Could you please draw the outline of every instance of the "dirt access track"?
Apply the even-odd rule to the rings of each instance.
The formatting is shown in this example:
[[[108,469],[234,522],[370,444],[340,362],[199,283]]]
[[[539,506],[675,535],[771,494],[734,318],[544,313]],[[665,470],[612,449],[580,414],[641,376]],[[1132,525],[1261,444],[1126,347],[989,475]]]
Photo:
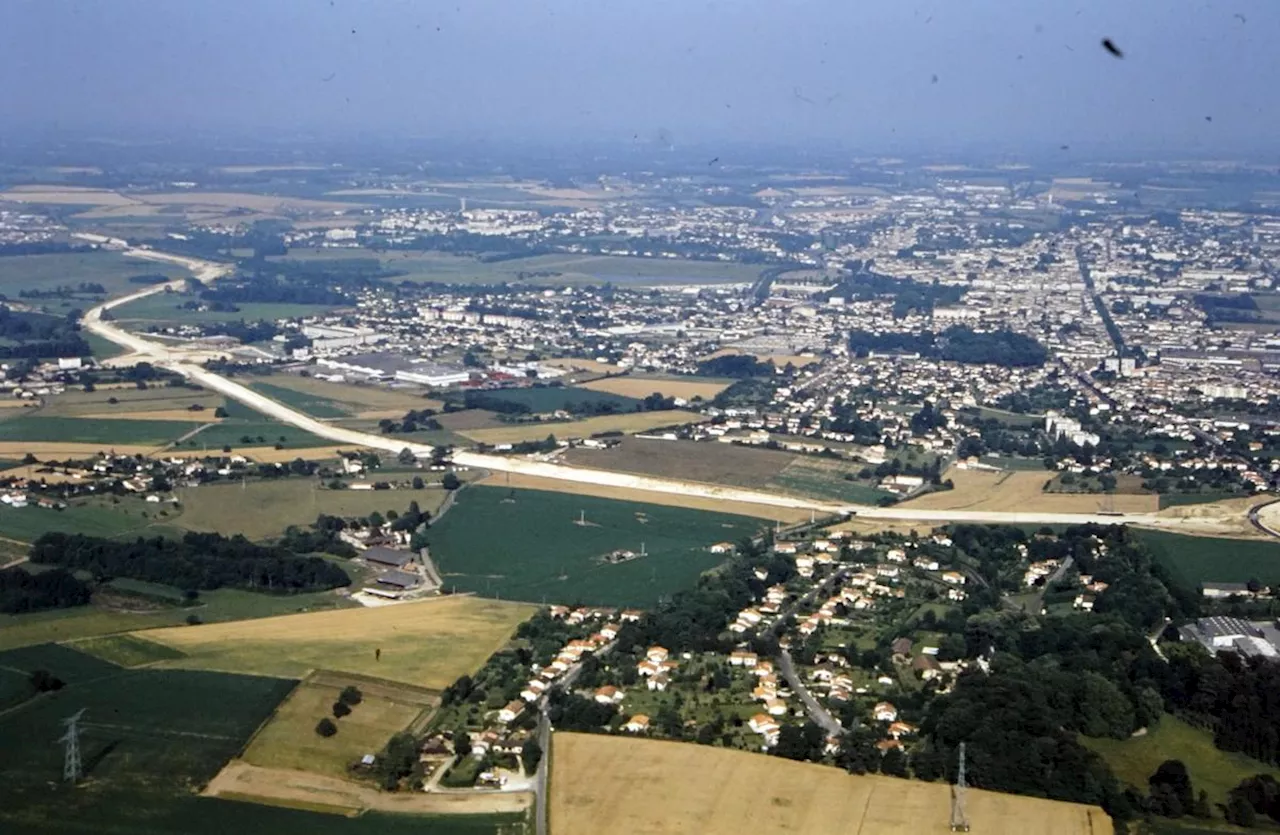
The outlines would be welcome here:
[[[533,793],[473,790],[421,792],[385,792],[361,783],[302,771],[256,767],[239,760],[233,760],[217,774],[202,793],[206,796],[312,810],[352,816],[367,811],[413,814],[451,815],[520,813],[530,808],[534,801]]]

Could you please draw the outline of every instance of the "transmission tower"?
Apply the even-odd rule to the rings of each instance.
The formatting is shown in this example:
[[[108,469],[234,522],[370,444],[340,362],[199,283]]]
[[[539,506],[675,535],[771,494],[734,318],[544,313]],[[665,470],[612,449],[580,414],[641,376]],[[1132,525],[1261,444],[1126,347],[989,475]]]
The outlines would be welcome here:
[[[66,729],[64,734],[58,741],[64,744],[64,766],[63,777],[65,781],[72,783],[78,782],[82,775],[82,766],[79,739],[79,731],[78,722],[86,709],[82,709],[62,722]]]
[[[965,743],[961,742],[959,748],[959,758],[957,779],[952,788],[950,826],[952,832],[969,832],[970,826],[966,811],[966,796],[967,786],[965,768]]]

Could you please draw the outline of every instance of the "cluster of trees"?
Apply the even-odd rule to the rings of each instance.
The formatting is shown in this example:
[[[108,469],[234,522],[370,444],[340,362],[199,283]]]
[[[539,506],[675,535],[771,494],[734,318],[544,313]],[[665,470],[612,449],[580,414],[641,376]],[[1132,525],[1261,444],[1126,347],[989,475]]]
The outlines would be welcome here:
[[[14,311],[6,305],[0,305],[0,339],[5,343],[0,345],[0,359],[36,359],[46,357],[86,356],[91,352],[87,343],[80,334],[77,322],[78,312],[74,310],[65,317]]]
[[[333,720],[339,720],[351,714],[354,707],[360,704],[364,698],[362,693],[355,685],[347,685],[341,692],[331,707],[332,719],[324,717],[316,724],[315,731],[319,736],[327,738],[337,734],[338,727]]]
[[[89,571],[99,580],[123,577],[172,585],[180,588],[206,590],[229,587],[261,592],[288,593],[323,590],[348,585],[351,579],[340,567],[319,557],[296,554],[283,546],[257,545],[240,535],[228,538],[216,533],[188,532],[179,540],[157,537],[129,542],[82,535],[52,532],[41,535],[32,545],[30,555],[33,562]]]
[[[249,322],[241,320],[208,324],[204,326],[204,334],[209,335],[224,335],[233,337],[245,344],[269,341],[281,333],[281,329],[272,322],[264,320]]]
[[[72,573],[63,569],[57,569],[36,574],[28,572],[19,566],[0,571],[0,613],[13,614],[56,608],[64,608],[88,604],[92,590],[90,586],[76,578]]]
[[[942,285],[936,281],[929,283],[897,278],[873,272],[873,266],[870,262],[852,261],[845,266],[854,274],[842,280],[838,287],[831,291],[827,296],[835,295],[857,300],[867,300],[885,297],[894,298],[893,315],[895,319],[902,318],[912,312],[925,315],[931,314],[935,306],[955,304],[964,296],[965,288],[958,285]]]
[[[19,291],[19,297],[26,299],[61,299],[70,298],[77,294],[84,295],[105,295],[107,291],[102,284],[94,282],[81,282],[77,285],[60,285],[46,289],[25,289]]]
[[[700,375],[741,379],[765,376],[771,376],[775,370],[772,362],[768,361],[760,362],[753,355],[743,354],[739,355],[724,355],[707,359],[698,364],[698,371]]]
[[[400,433],[410,433],[421,430],[426,431],[439,430],[443,427],[435,417],[436,413],[435,409],[423,409],[419,410],[410,410],[398,421],[384,418],[379,421],[379,429],[383,434]]]
[[[142,285],[153,285],[165,283],[171,279],[162,274],[141,274],[132,276],[126,280],[130,283]]]
[[[1212,658],[1197,645],[1188,645],[1170,653],[1169,666],[1174,681],[1164,691],[1171,708],[1197,724],[1211,728],[1216,746],[1227,751],[1241,752],[1268,764],[1280,764],[1280,664],[1259,657],[1246,660],[1234,653],[1221,653]]]
[[[915,353],[928,358],[971,364],[991,364],[1009,367],[1042,366],[1047,358],[1047,352],[1043,345],[1031,337],[1005,330],[990,332],[977,332],[966,326],[956,325],[938,333],[927,331],[920,333],[876,333],[859,329],[851,332],[849,338],[849,350],[861,358],[874,351],[885,352]]]

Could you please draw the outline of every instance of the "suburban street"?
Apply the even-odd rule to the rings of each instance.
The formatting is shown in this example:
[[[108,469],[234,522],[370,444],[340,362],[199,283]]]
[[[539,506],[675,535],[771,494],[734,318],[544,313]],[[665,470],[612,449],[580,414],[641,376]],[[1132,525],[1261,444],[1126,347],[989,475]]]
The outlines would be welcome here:
[[[844,732],[841,725],[812,695],[796,672],[789,652],[783,649],[779,658],[781,670],[793,692],[800,698],[805,707],[810,719],[820,726],[830,735],[836,736]]]

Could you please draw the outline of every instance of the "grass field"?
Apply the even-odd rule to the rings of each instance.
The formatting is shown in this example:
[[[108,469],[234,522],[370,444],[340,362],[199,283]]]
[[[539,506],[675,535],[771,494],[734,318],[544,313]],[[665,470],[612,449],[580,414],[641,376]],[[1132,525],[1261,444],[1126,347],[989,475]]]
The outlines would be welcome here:
[[[1153,530],[1135,529],[1134,534],[1152,549],[1157,559],[1188,585],[1193,586],[1208,582],[1246,582],[1251,579],[1257,579],[1264,585],[1280,582],[1280,545],[1272,541],[1253,541],[1197,536],[1188,536]]]
[[[341,777],[348,776],[348,768],[365,754],[380,751],[392,735],[405,729],[436,702],[429,691],[405,686],[322,673],[310,677],[298,685],[254,738],[241,757],[246,762],[261,767],[295,769]],[[355,685],[362,691],[362,700],[349,715],[334,720],[340,731],[332,737],[322,738],[313,730],[321,717],[332,717],[331,708],[346,685]]]
[[[775,477],[798,457],[792,453],[721,443],[686,441],[667,441],[628,437],[612,449],[604,450],[571,449],[567,452],[564,461],[575,465],[648,475],[735,486],[757,486]]]
[[[202,324],[242,320],[246,321],[292,319],[318,315],[333,308],[320,305],[277,303],[236,303],[236,311],[192,310],[182,309],[182,303],[196,299],[194,295],[174,293],[160,293],[113,308],[112,313],[118,323],[124,326]]]
[[[567,408],[572,405],[595,403],[607,403],[615,405],[620,411],[630,412],[640,403],[637,398],[601,391],[587,390],[583,387],[574,388],[559,386],[547,386],[499,390],[484,393],[487,397],[505,402],[519,404],[527,407],[534,413],[546,413]]]
[[[1224,752],[1214,747],[1211,733],[1198,729],[1171,715],[1164,715],[1156,726],[1144,736],[1122,740],[1080,737],[1083,744],[1103,757],[1120,780],[1145,792],[1147,788],[1147,780],[1166,759],[1178,759],[1186,765],[1196,791],[1203,789],[1208,793],[1211,805],[1226,802],[1228,792],[1245,779],[1260,773],[1267,773],[1280,779],[1280,771],[1242,754]]]
[[[844,475],[858,473],[864,466],[856,462],[807,456],[799,456],[784,469],[769,480],[769,485],[786,492],[827,499],[867,504],[874,504],[880,499],[892,494],[874,487],[872,482],[845,480]]]
[[[81,253],[56,253],[52,254],[0,257],[0,293],[12,299],[18,299],[20,290],[42,289],[46,290],[65,285],[75,286],[83,283],[101,283],[109,296],[121,295],[127,292],[142,289],[142,285],[132,284],[127,280],[130,276],[163,274],[172,278],[186,277],[190,273],[176,265],[131,258],[115,252],[97,251]],[[33,305],[60,305],[61,299],[33,299]]]
[[[136,667],[163,661],[175,660],[184,657],[182,653],[171,648],[134,635],[123,634],[84,639],[69,645],[74,649],[91,655],[122,667]]]
[[[402,415],[409,409],[442,408],[443,403],[409,391],[369,384],[346,382],[333,382],[292,374],[279,373],[265,378],[268,385],[281,389],[287,389],[335,403],[335,407],[355,415],[377,412],[383,416]]]
[[[331,591],[287,596],[272,596],[231,589],[202,592],[199,602],[193,608],[157,607],[145,611],[133,605],[127,610],[103,603],[95,603],[87,606],[17,615],[0,615],[0,650],[54,642],[70,641],[182,624],[191,613],[207,623],[248,619],[302,612],[313,612],[352,607],[357,605]]]
[[[808,509],[777,507],[748,502],[699,496],[686,496],[670,493],[648,491],[634,488],[610,486],[548,478],[518,473],[495,473],[475,483],[502,489],[517,488],[618,501],[657,505],[729,514],[776,522],[790,523],[809,519],[811,514]]]
[[[1045,493],[1042,486],[1054,476],[1046,471],[995,471],[960,470],[952,468],[943,475],[954,482],[955,490],[927,494],[904,503],[903,507],[938,510],[960,510],[1095,513],[1103,508],[1103,495]],[[1154,495],[1116,495],[1109,496],[1115,510],[1123,513],[1152,512],[1158,509],[1158,497]]]
[[[734,541],[757,532],[759,522],[740,516],[539,491],[509,490],[496,487],[470,487],[460,493],[453,508],[430,529],[432,555],[447,587],[508,599],[608,605],[653,606],[659,598],[693,585],[700,573],[717,565],[724,558],[710,554],[706,547],[720,541]],[[598,558],[618,548],[640,552],[642,544],[647,556],[616,564],[602,563]],[[584,511],[588,525],[575,523]]]
[[[228,445],[235,450],[280,444],[286,448],[304,448],[325,446],[325,440],[302,429],[276,421],[236,419],[223,422],[200,431],[176,448],[198,450],[205,449],[217,451]],[[170,437],[174,439],[192,430],[190,424],[183,424],[184,431]],[[3,424],[0,424],[0,437],[3,437]]]
[[[950,786],[874,775],[854,776],[834,768],[745,752],[683,743],[557,732],[552,741],[550,827],[553,832],[617,832],[674,835],[737,835],[744,832],[795,832],[810,835],[908,835],[948,831]],[[998,835],[1110,835],[1113,822],[1100,808],[970,789],[966,807],[973,831]]]
[[[24,413],[10,419],[0,421],[0,441],[19,442],[45,441],[98,444],[110,447],[114,445],[157,445],[176,438],[190,431],[194,427],[188,422],[146,419],[110,421],[83,418],[48,416],[36,413]]]
[[[581,384],[577,387],[597,392],[604,392],[641,399],[657,391],[667,397],[674,397],[692,400],[695,396],[709,401],[729,386],[732,382],[711,378],[691,377],[687,378],[633,375],[595,380]]]
[[[70,390],[49,399],[39,412],[43,416],[76,417],[109,415],[115,413],[139,415],[151,412],[186,412],[198,419],[213,421],[213,411],[224,403],[222,395],[209,391],[196,391],[185,388],[155,387],[144,390],[132,389],[110,389],[100,388],[90,392]],[[202,406],[203,411],[190,411],[190,406]]]
[[[334,400],[315,394],[302,392],[295,389],[262,382],[250,382],[249,387],[277,401],[317,418],[326,418],[349,417],[353,412]]]
[[[472,672],[506,641],[518,623],[533,614],[532,606],[459,596],[374,608],[356,608],[236,622],[147,631],[146,638],[182,652],[187,656],[162,666],[226,671],[299,678],[317,669],[367,675],[434,689],[444,688],[463,674]],[[381,660],[375,660],[375,649],[381,649]]]
[[[257,481],[243,486],[235,484],[214,484],[178,490],[184,512],[173,522],[189,530],[204,531],[239,532],[254,540],[280,536],[289,525],[310,525],[320,513],[344,517],[366,516],[375,511],[385,514],[389,509],[403,514],[411,501],[417,501],[422,510],[435,513],[448,495],[443,489],[364,491],[318,489],[318,485],[310,479],[290,478],[273,481]],[[0,508],[0,520],[5,511]]]
[[[584,438],[595,434],[607,432],[619,432],[630,434],[666,427],[705,421],[705,417],[696,413],[679,410],[661,410],[594,417],[568,422],[535,422],[472,430],[457,430],[461,434],[474,441],[488,444],[513,443],[545,439],[549,435],[554,435],[558,438]]]
[[[80,533],[88,535],[110,537],[139,534],[144,535],[175,533],[176,511],[144,502],[136,497],[123,498],[120,505],[112,505],[105,497],[73,500],[66,509],[60,511],[29,506],[22,508],[0,507],[0,536],[29,543],[47,532]],[[158,515],[162,510],[169,515],[162,517]]]
[[[737,282],[748,283],[758,280],[761,268],[737,263],[562,254],[544,255],[485,263],[475,258],[435,252],[420,253],[399,253],[381,258],[384,267],[404,272],[395,281],[483,284],[517,282],[536,286],[602,284],[606,282],[636,286],[694,283]],[[366,259],[371,255],[368,251],[298,250],[279,260],[301,260],[358,258]]]

